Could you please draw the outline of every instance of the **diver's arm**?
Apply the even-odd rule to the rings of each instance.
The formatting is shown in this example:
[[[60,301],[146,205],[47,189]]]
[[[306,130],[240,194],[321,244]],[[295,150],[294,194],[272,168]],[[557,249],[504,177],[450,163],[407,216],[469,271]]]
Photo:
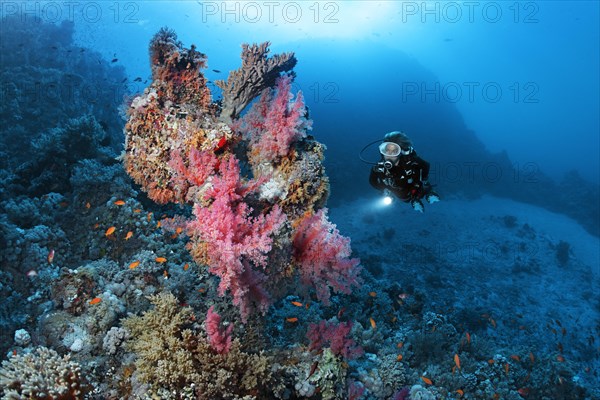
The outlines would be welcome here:
[[[420,174],[420,179],[422,182],[426,182],[428,180],[430,168],[430,163],[416,155],[414,157],[414,161],[416,162],[418,167],[417,170]]]
[[[380,178],[381,174],[377,171],[378,166],[374,166],[371,170],[369,180],[369,184],[370,182],[371,186],[378,190],[383,190],[387,187],[386,186],[382,181]]]

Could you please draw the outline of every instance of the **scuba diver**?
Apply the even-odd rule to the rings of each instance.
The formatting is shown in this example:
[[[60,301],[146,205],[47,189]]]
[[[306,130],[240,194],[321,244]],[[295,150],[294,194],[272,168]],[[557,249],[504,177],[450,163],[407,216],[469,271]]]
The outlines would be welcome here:
[[[417,155],[408,136],[402,132],[395,131],[386,134],[378,149],[381,154],[381,160],[373,166],[370,173],[369,182],[374,188],[383,191],[386,196],[394,195],[404,202],[410,203],[414,210],[420,212],[424,212],[423,197],[430,205],[440,200],[428,180],[430,164]]]

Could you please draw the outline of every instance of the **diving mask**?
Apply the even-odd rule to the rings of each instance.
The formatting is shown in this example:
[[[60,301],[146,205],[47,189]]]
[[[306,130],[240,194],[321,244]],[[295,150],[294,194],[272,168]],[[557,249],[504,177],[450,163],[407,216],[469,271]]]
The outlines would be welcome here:
[[[412,150],[412,146],[405,150],[403,150],[401,146],[396,143],[392,142],[384,142],[380,144],[379,149],[380,153],[385,157],[397,157],[402,154],[403,155],[409,155]]]

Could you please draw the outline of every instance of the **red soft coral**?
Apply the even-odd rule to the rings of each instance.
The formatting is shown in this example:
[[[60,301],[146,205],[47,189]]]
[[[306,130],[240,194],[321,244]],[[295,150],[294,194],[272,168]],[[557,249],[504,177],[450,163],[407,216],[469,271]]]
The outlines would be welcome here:
[[[353,323],[349,321],[344,323],[338,323],[331,321],[321,320],[319,324],[310,324],[306,336],[311,342],[309,347],[311,351],[324,348],[329,346],[334,355],[341,355],[347,359],[351,359],[362,355],[363,351],[362,347],[356,345],[355,341],[349,336]]]
[[[272,161],[287,155],[293,143],[306,136],[306,130],[310,129],[311,121],[305,118],[306,110],[302,94],[298,92],[295,100],[291,101],[293,97],[291,93],[291,76],[284,75],[278,79],[276,89],[266,89],[242,120],[241,131],[250,139],[251,149],[251,156],[263,161]]]
[[[172,186],[178,202],[183,202],[187,201],[187,193],[190,187],[199,187],[203,185],[210,176],[214,173],[218,163],[218,159],[212,151],[201,151],[194,148],[191,148],[188,154],[187,161],[187,165],[179,151],[172,151],[170,160],[168,164],[172,171],[170,185]]]
[[[218,313],[214,312],[214,306],[211,306],[208,310],[205,322],[205,326],[209,342],[212,348],[219,354],[225,354],[229,352],[231,345],[233,326],[233,324],[226,328],[221,327],[221,317]]]
[[[194,207],[195,220],[188,224],[188,233],[192,239],[191,247],[201,249],[195,254],[202,253],[209,266],[209,271],[220,278],[219,293],[223,296],[229,289],[233,296],[233,303],[239,307],[244,323],[255,305],[261,312],[266,312],[271,300],[262,286],[265,275],[256,268],[266,267],[267,255],[272,245],[272,237],[287,217],[276,204],[268,214],[253,215],[254,210],[246,203],[242,201],[250,185],[243,185],[240,179],[238,162],[232,157],[219,167],[220,175],[213,176],[211,182],[212,188],[208,195],[215,199],[209,206],[203,207],[197,204]]]
[[[327,220],[326,209],[321,209],[315,214],[305,217],[300,223],[293,238],[294,256],[295,260],[299,265],[300,272],[303,283],[315,287],[317,298],[325,304],[329,305],[330,291],[330,286],[334,291],[348,294],[351,290],[351,286],[360,284],[360,260],[348,258],[351,254],[350,239],[341,235],[334,224]]]

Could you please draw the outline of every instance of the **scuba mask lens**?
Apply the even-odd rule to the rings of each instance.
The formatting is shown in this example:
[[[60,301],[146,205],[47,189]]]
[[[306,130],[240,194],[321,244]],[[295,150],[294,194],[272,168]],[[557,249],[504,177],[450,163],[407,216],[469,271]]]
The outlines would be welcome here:
[[[400,155],[402,151],[401,147],[397,144],[393,142],[384,142],[379,146],[379,150],[380,152],[383,156],[392,157],[396,157]]]
[[[384,165],[384,168],[388,169],[388,170],[392,168],[393,167],[393,163],[391,161],[387,160],[386,160],[383,165]]]

